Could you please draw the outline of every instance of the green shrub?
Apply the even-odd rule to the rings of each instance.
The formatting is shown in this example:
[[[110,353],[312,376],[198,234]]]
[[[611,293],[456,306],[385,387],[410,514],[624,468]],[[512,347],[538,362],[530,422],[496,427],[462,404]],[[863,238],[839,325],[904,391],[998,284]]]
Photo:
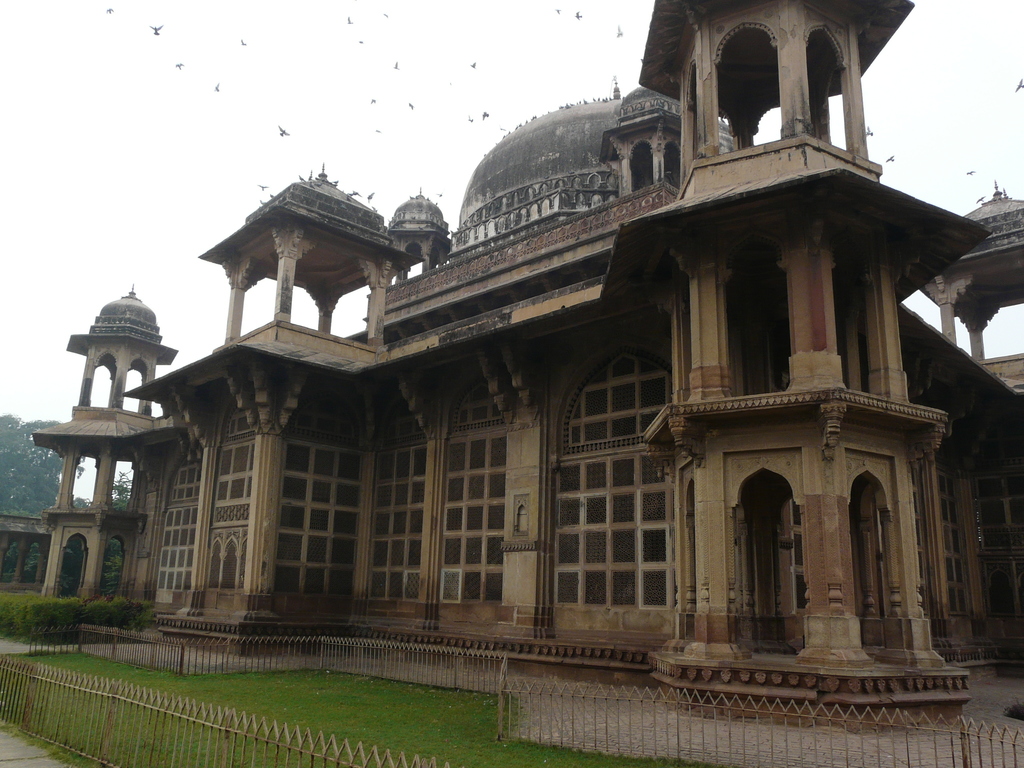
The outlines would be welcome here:
[[[0,594],[0,635],[26,637],[36,630],[45,627],[65,626],[83,623],[131,629],[143,629],[153,622],[152,604],[130,600],[123,597],[96,597],[87,599],[44,597],[36,595],[10,595]]]

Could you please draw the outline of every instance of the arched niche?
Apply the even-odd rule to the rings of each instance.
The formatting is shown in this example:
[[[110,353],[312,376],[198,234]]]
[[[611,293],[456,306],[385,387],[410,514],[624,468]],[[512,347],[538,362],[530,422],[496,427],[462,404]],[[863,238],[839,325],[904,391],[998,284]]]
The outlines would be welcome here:
[[[651,145],[645,141],[641,141],[633,146],[630,155],[631,190],[635,191],[645,188],[654,184],[654,159]]]
[[[58,574],[57,597],[76,597],[81,584],[88,553],[85,537],[80,534],[75,534],[68,539],[62,550],[60,568]]]
[[[767,26],[748,23],[735,28],[727,34],[720,45],[717,58],[719,108],[729,123],[734,139],[735,150],[753,146],[762,118],[768,111],[780,107],[779,67],[775,36]]]

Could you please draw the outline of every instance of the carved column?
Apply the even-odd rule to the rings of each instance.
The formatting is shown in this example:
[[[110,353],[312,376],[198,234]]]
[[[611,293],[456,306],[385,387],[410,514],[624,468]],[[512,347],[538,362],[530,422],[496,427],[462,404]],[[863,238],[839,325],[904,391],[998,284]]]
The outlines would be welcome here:
[[[983,361],[985,356],[983,332],[998,310],[998,307],[980,303],[974,300],[963,300],[956,305],[956,313],[963,321],[969,333],[971,356],[974,360]]]
[[[113,484],[115,480],[116,462],[110,445],[104,445],[101,450],[96,463],[96,475],[92,501],[92,507],[103,505],[109,509],[112,502],[112,494]]]
[[[819,212],[807,216],[795,214],[790,223],[790,237],[781,265],[787,276],[790,335],[792,349],[789,360],[790,390],[817,390],[843,386],[842,361],[838,353],[832,273],[834,265],[831,250],[826,238],[824,218]]]
[[[319,319],[318,324],[318,331],[325,333],[331,333],[332,325],[333,313],[340,298],[340,294],[335,290],[329,291],[312,295],[318,310]]]
[[[692,344],[688,278],[683,274],[676,281],[672,305],[672,356],[673,402],[684,403],[690,398],[690,373],[692,362],[691,344]]]
[[[902,358],[898,317],[898,303],[895,296],[896,272],[891,263],[892,258],[883,236],[879,233],[873,241],[874,255],[869,268],[869,283],[866,287],[866,298],[865,302],[869,376],[868,391],[873,394],[906,402],[908,398],[906,375],[902,367]]]
[[[972,281],[971,277],[963,278],[949,283],[940,274],[922,288],[923,290],[940,309],[941,328],[943,333],[952,343],[957,344],[955,320],[957,305]]]
[[[673,251],[681,270],[689,275],[691,355],[690,384],[690,400],[708,400],[729,397],[731,392],[728,352],[725,289],[728,272],[714,261],[714,250],[709,237],[703,234],[699,242],[695,239]]]
[[[822,438],[820,457],[808,454],[805,465],[812,474],[805,482],[805,504],[802,511],[802,521],[808,601],[804,622],[805,647],[798,656],[798,663],[844,667],[865,667],[872,662],[863,649],[856,594],[849,506],[846,489],[845,453],[839,436],[846,408],[843,403],[827,402],[820,405],[819,422]]]
[[[263,275],[259,273],[259,269],[250,258],[237,258],[223,265],[228,278],[230,289],[227,325],[225,343],[229,343],[241,335],[245,294]]]
[[[846,147],[849,152],[861,158],[868,159],[867,134],[864,113],[862,85],[862,69],[860,54],[859,26],[852,23],[847,26],[843,49],[846,58],[845,65],[841,71]]]
[[[378,346],[383,344],[383,322],[385,307],[386,289],[394,274],[394,267],[391,261],[384,259],[378,261],[359,261],[370,290],[368,302],[367,323],[367,341],[372,346]]]
[[[194,546],[191,585],[191,591],[187,593],[184,606],[180,613],[187,615],[195,615],[201,612],[206,586],[208,582],[209,560],[208,551],[213,509],[216,496],[218,465],[218,450],[214,441],[208,441],[198,447],[201,452],[199,491],[197,501],[196,537]]]
[[[59,509],[73,509],[74,488],[77,477],[77,471],[81,456],[77,446],[69,446],[64,449],[62,469],[59,488],[55,506]]]
[[[291,322],[292,301],[297,261],[313,248],[313,243],[304,237],[304,229],[296,226],[273,227],[272,233],[278,258],[277,287],[274,321]]]
[[[778,51],[778,62],[780,75],[781,139],[813,134],[809,94],[806,41],[804,0],[784,0],[780,5],[780,27],[783,34],[779,34]]]
[[[23,583],[23,573],[25,560],[28,548],[28,542],[26,537],[21,537],[18,542],[18,550],[16,563],[14,572],[12,576],[12,583]]]

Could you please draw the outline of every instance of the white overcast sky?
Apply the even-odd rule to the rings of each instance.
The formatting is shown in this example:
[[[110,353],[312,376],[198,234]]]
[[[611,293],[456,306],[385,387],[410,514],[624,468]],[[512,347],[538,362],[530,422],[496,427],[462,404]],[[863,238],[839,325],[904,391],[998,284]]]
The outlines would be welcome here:
[[[180,350],[175,366],[200,358],[223,341],[228,289],[222,270],[196,257],[236,230],[261,201],[323,165],[345,191],[358,191],[386,217],[419,189],[440,205],[454,230],[466,182],[476,164],[509,128],[570,102],[609,96],[616,75],[625,93],[636,85],[652,7],[652,0],[519,0],[513,4],[467,0],[291,0],[287,2],[207,0],[33,0],[6,3],[0,27],[0,168],[3,233],[3,297],[0,303],[4,373],[0,379],[0,410],[29,419],[68,419],[77,398],[84,358],[64,351],[70,334],[87,332],[101,306],[131,289],[156,312],[166,344]],[[1024,3],[1019,0],[922,0],[864,78],[872,159],[886,162],[883,183],[960,214],[968,213],[997,181],[1014,197],[1024,198],[1024,91],[1013,90],[1024,75]],[[1004,311],[985,335],[990,357],[1023,351],[1021,312]],[[248,295],[245,329],[271,320],[272,281],[264,281]],[[336,314],[335,330],[356,331],[366,305],[357,297]],[[315,325],[311,301],[300,302],[296,321]],[[937,318],[926,301],[911,306]]]

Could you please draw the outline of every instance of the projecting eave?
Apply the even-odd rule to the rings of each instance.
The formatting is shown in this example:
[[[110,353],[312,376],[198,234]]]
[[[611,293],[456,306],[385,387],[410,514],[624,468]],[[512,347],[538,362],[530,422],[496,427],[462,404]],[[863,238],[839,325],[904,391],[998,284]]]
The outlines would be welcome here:
[[[684,68],[683,54],[691,46],[694,33],[694,25],[708,12],[732,4],[734,0],[656,0],[654,8],[639,81],[641,85],[676,99],[680,96],[680,74]],[[833,0],[826,5],[838,6],[845,14],[850,14],[860,22],[859,53],[864,73],[915,6],[910,0]]]
[[[608,291],[654,272],[653,264],[681,232],[715,225],[715,220],[756,213],[770,206],[798,210],[812,200],[852,221],[878,223],[884,226],[889,242],[902,255],[901,272],[896,285],[897,299],[902,300],[920,288],[984,239],[989,231],[975,222],[924,202],[843,168],[815,170],[715,189],[669,205],[624,224],[619,231],[609,267]]]

